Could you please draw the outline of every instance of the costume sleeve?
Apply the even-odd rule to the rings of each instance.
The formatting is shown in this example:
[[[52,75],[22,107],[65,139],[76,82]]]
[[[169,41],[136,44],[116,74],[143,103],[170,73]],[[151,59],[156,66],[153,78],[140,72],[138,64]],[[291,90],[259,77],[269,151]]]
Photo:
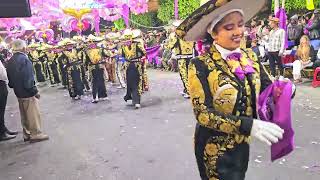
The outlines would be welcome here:
[[[138,49],[142,54],[142,56],[146,55],[146,51],[142,43],[138,43],[137,45]]]
[[[212,100],[212,95],[209,87],[209,83],[207,79],[208,72],[208,68],[201,60],[193,59],[189,67],[189,73],[188,75],[190,87],[190,93],[192,101],[194,113],[199,124],[205,127],[229,134],[250,135],[252,126],[253,120],[252,118],[245,117],[241,117],[230,115],[226,115],[223,113],[216,110],[213,105]]]
[[[167,48],[172,50],[175,46],[178,40],[176,36],[174,34],[170,34],[169,36],[169,40],[167,46]]]

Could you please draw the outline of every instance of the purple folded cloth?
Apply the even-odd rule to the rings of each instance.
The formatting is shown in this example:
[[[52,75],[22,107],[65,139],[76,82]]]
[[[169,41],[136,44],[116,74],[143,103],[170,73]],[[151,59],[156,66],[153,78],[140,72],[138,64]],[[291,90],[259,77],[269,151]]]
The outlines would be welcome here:
[[[281,127],[285,131],[282,139],[277,143],[272,145],[271,150],[271,160],[274,161],[283,157],[287,155],[293,151],[294,147],[294,132],[292,127],[291,114],[291,107],[292,87],[292,83],[290,82],[276,81],[262,92],[259,98],[258,103],[258,111],[260,119],[266,121],[274,123]]]

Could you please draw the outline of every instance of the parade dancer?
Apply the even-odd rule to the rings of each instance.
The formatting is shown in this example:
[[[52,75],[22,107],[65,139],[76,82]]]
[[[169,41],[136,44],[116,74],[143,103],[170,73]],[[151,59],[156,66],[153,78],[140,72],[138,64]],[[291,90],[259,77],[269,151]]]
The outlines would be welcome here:
[[[103,56],[103,49],[99,47],[95,44],[103,40],[97,37],[91,36],[90,35],[89,39],[89,43],[87,48],[85,52],[87,58],[85,62],[88,66],[89,73],[92,80],[92,92],[93,98],[92,103],[98,103],[98,101],[108,100],[107,99],[107,92],[106,88],[104,75],[105,73],[105,63]]]
[[[195,42],[185,41],[181,39],[176,37],[177,36],[173,33],[170,35],[168,47],[172,50],[173,50],[173,58],[177,60],[178,64],[179,73],[184,87],[184,91],[180,93],[185,97],[183,98],[190,98],[189,93],[188,73],[188,66],[190,62],[190,61],[195,55]],[[176,21],[172,24],[177,27],[181,22],[182,21]]]
[[[53,46],[49,46],[48,45],[46,54],[45,56],[46,60],[46,64],[49,76],[49,79],[52,87],[61,83],[60,76],[58,69],[58,61],[57,63],[58,54]]]
[[[106,50],[105,56],[107,56],[106,60],[107,60],[106,64],[106,68],[108,76],[108,81],[114,83],[115,83],[116,79],[116,56],[118,52],[117,51],[117,45],[115,41],[117,41],[118,38],[120,38],[121,34],[112,32],[110,34],[109,32],[106,36],[107,41],[104,42]]]
[[[132,100],[132,102],[136,109],[140,108],[141,95],[143,90],[143,70],[141,58],[146,55],[146,51],[141,43],[134,42],[133,39],[137,38],[139,35],[136,30],[134,32],[129,29],[126,29],[123,34],[123,39],[125,39],[126,40],[124,45],[122,46],[121,51],[122,56],[126,58],[126,63],[125,61],[126,72],[127,92],[124,98],[125,101]]]
[[[42,84],[45,83],[46,79],[46,69],[43,60],[41,52],[41,50],[39,50],[40,46],[41,45],[37,43],[33,43],[28,46],[28,56],[32,62],[34,71],[36,78],[36,80],[37,82]]]
[[[84,93],[83,91],[85,87],[82,79],[83,67],[82,69],[83,63],[82,61],[78,59],[78,52],[75,48],[76,42],[73,41],[69,39],[65,39],[59,43],[66,45],[66,47],[63,52],[66,57],[67,57],[68,61],[66,66],[68,83],[67,82],[69,94],[72,99],[77,100],[81,99],[81,97]]]
[[[211,45],[210,51],[199,56],[191,61],[189,68],[189,73],[190,93],[194,112],[197,122],[195,136],[195,153],[201,177],[202,180],[244,180],[248,165],[249,157],[249,145],[250,135],[270,145],[277,142],[282,138],[284,132],[278,125],[268,122],[262,121],[257,119],[257,101],[260,93],[272,83],[269,76],[263,66],[261,65],[253,51],[249,49],[240,49],[241,40],[244,35],[245,23],[261,10],[267,1],[265,0],[257,0],[248,2],[247,0],[213,0],[206,3],[193,13],[177,28],[176,33],[180,38],[189,41],[196,41],[200,39],[214,39]]]
[[[147,73],[147,68],[148,60],[146,56],[144,56],[141,58],[142,64],[142,69],[143,83],[142,81],[143,85],[143,91],[149,91],[149,83]],[[133,30],[133,33],[138,34],[136,35],[140,38],[138,38],[133,41],[139,44],[141,44],[141,46],[146,48],[146,44],[145,46],[144,41],[141,37],[141,31],[139,30]]]
[[[88,76],[88,67],[87,65],[83,63],[81,66],[81,76],[83,83],[85,87],[85,91],[88,92],[90,91],[90,88]],[[77,52],[78,60],[84,62],[87,57],[86,56],[85,49],[84,51],[84,46],[83,42],[84,43],[82,39],[78,39],[78,44],[77,42],[76,48]]]
[[[61,83],[63,87],[63,88],[67,88],[68,81],[67,74],[67,64],[68,60],[66,56],[63,52],[62,48],[65,48],[63,47],[58,47],[57,51],[58,55],[57,61],[58,63],[58,68],[59,74],[61,78]]]
[[[120,85],[116,88],[121,89],[126,88],[125,70],[125,58],[120,55],[120,54],[115,56],[116,60],[116,72],[117,78],[119,82]]]

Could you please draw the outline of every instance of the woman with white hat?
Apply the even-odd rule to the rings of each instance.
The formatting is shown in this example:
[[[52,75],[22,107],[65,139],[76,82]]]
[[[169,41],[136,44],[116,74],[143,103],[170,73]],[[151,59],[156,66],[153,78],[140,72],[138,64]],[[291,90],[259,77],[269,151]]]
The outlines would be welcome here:
[[[245,0],[211,0],[203,5],[185,20],[176,30],[177,35],[188,41],[196,41],[207,37],[213,39],[210,51],[192,60],[190,64],[188,78],[189,78],[190,92],[193,108],[197,121],[195,136],[195,153],[201,178],[203,180],[241,180],[245,179],[245,174],[247,170],[249,158],[249,149],[250,135],[270,145],[277,142],[282,138],[284,131],[278,126],[272,123],[262,121],[257,119],[256,103],[260,93],[272,82],[262,65],[258,61],[256,56],[251,50],[245,49],[240,49],[241,39],[243,38],[245,29],[244,24],[263,8],[267,0],[257,0],[253,1]]]

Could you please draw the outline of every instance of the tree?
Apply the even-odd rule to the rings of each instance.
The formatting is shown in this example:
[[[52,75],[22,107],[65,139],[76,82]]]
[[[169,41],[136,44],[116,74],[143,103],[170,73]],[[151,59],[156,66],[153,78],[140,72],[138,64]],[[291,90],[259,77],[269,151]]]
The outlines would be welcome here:
[[[121,18],[118,20],[114,21],[115,28],[119,30],[125,29],[126,27],[124,20]]]
[[[138,14],[140,15],[131,14],[130,18],[131,20],[130,25],[135,28],[152,27],[159,26],[159,20],[157,18],[157,14],[154,12],[148,12],[150,13]]]
[[[306,6],[306,0],[286,0],[285,4],[285,8],[287,12],[296,11],[305,11],[303,10],[307,11]],[[314,4],[316,8],[320,6],[320,0],[314,0]],[[274,7],[274,0],[273,0],[273,4],[272,7]],[[281,5],[281,0],[280,1],[280,7]]]
[[[160,8],[159,8],[157,17],[164,23],[166,24],[171,20],[174,18],[174,0],[161,0],[160,3]],[[200,6],[200,1],[198,0],[179,0],[179,17],[180,19],[184,19],[187,17]]]

